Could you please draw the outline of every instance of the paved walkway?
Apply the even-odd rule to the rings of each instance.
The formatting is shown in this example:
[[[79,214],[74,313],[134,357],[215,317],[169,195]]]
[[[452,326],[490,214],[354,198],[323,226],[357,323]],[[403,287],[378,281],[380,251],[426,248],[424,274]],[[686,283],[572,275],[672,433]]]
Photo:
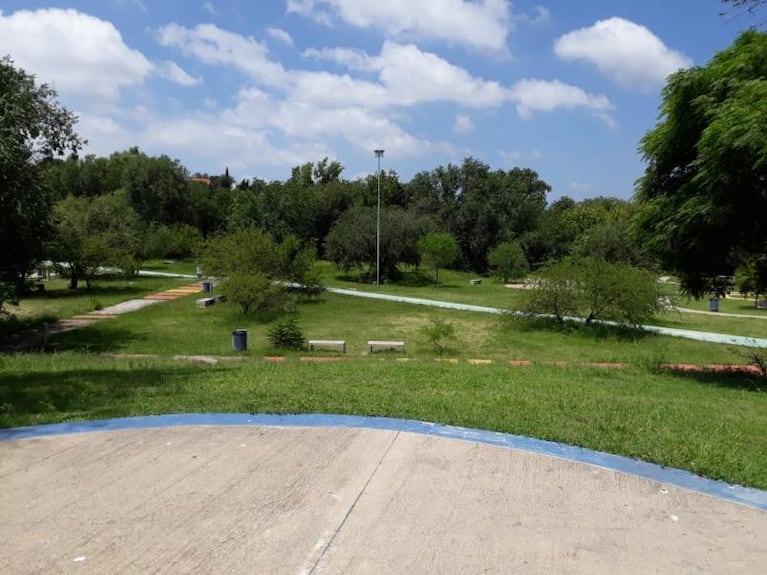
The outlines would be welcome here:
[[[0,510],[0,573],[19,573],[409,573],[762,573],[767,557],[762,535],[767,532],[767,493],[727,485],[619,457],[514,436],[394,420],[316,416],[199,416],[95,422],[0,431]]]
[[[721,312],[714,312],[681,307],[674,307],[672,311],[677,311],[685,313],[714,316],[722,317],[737,318],[756,319],[767,320],[767,310],[764,315],[740,314]]]
[[[47,345],[49,337],[116,317],[122,314],[132,312],[165,301],[170,301],[196,293],[200,292],[202,288],[200,283],[195,283],[190,285],[166,290],[147,295],[142,298],[129,300],[84,314],[57,321],[41,329],[25,331],[14,335],[9,343],[3,346],[0,351],[22,351],[44,347]]]
[[[400,296],[337,288],[326,288],[328,292],[343,295],[427,306],[482,313],[501,314],[509,313],[517,315],[526,315],[521,312],[489,307]],[[748,347],[767,348],[767,339],[682,329],[647,325],[640,325],[640,329],[652,333],[718,344],[730,344]],[[606,325],[619,325],[615,322],[602,320],[597,322]],[[570,321],[584,322],[583,318],[564,318]]]

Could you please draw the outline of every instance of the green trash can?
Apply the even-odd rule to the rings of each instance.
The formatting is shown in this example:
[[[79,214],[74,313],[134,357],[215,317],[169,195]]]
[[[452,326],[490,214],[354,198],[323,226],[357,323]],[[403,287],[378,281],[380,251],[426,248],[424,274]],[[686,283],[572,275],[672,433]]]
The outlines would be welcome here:
[[[247,350],[247,336],[248,332],[244,329],[237,329],[232,332],[232,347],[234,351],[243,351]]]

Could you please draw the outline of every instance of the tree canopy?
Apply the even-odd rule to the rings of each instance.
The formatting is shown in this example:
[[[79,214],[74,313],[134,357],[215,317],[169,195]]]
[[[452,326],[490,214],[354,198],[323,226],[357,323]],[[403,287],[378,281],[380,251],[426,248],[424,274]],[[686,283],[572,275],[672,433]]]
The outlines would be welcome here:
[[[717,54],[707,65],[680,71],[671,76],[663,92],[660,123],[642,139],[640,149],[648,166],[635,191],[639,209],[635,221],[637,235],[660,259],[663,266],[679,275],[686,290],[699,297],[709,290],[711,278],[732,274],[738,260],[750,254],[764,253],[767,248],[767,76],[767,34],[749,31],[742,34],[730,48]]]
[[[45,161],[68,151],[77,152],[83,143],[73,129],[78,118],[59,104],[55,90],[44,84],[37,85],[34,76],[16,67],[9,57],[0,58],[0,281],[14,284],[17,289],[22,289],[26,275],[37,260],[42,258],[45,244],[51,232],[50,217],[53,206],[53,196],[41,176]]]

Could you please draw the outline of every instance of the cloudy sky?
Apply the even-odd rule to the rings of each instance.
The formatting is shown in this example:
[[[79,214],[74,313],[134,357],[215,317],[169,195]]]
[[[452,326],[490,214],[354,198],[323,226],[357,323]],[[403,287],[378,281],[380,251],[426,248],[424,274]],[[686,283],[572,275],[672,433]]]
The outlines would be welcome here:
[[[80,115],[79,132],[89,140],[89,152],[103,155],[135,145],[150,154],[164,153],[181,160],[191,171],[221,173],[227,165],[236,178],[286,179],[292,166],[329,156],[343,163],[347,179],[376,171],[375,148],[386,149],[382,164],[408,181],[414,173],[473,156],[494,168],[531,167],[554,187],[552,199],[566,194],[577,199],[601,194],[629,198],[643,165],[636,151],[641,136],[656,123],[660,93],[667,75],[682,67],[706,63],[715,52],[728,46],[740,30],[754,23],[747,16],[723,19],[719,0],[545,0],[539,1],[465,0],[0,0],[0,55],[9,54],[16,64],[56,87],[64,104]]]

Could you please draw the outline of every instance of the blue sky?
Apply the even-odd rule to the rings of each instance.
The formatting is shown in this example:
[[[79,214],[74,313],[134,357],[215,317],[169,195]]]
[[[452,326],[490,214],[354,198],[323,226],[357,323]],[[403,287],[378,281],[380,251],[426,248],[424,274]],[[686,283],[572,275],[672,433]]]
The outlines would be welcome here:
[[[179,159],[192,172],[222,173],[227,165],[235,178],[286,179],[292,166],[329,156],[345,165],[344,176],[351,179],[376,171],[375,148],[386,149],[381,168],[396,170],[405,181],[418,172],[473,156],[494,168],[531,167],[553,186],[552,199],[565,195],[578,199],[601,195],[629,198],[644,166],[636,151],[641,136],[655,124],[665,76],[681,67],[704,63],[734,40],[738,31],[756,23],[747,16],[723,19],[719,0],[578,0],[523,1],[487,0],[81,0],[0,0],[0,54],[8,54],[21,66],[57,88],[62,102],[80,115],[79,131],[89,142],[88,152],[103,155],[135,145],[151,155],[164,153]]]

